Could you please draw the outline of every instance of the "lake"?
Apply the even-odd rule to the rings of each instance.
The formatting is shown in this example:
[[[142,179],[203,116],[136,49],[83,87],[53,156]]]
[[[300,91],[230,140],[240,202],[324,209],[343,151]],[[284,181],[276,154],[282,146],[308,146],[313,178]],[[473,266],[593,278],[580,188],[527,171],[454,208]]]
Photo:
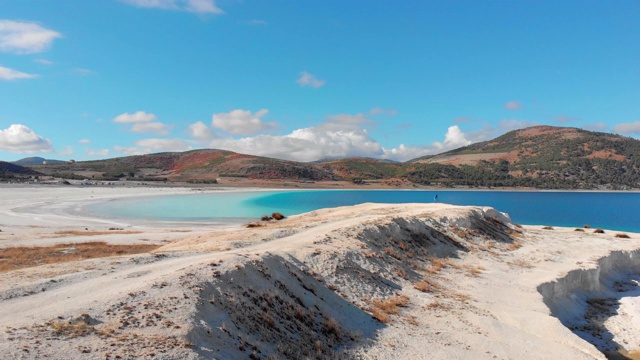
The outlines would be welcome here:
[[[245,222],[276,211],[288,215],[293,215],[324,208],[352,205],[368,202],[387,203],[433,203],[436,196],[438,202],[459,205],[471,205],[490,206],[509,214],[516,223],[531,225],[542,225],[578,227],[588,224],[592,226],[631,232],[640,232],[640,193],[612,192],[466,191],[374,190],[314,190],[310,191],[263,191],[206,193],[117,200],[91,205],[87,208],[97,216],[122,219],[134,219],[172,221],[235,223]]]

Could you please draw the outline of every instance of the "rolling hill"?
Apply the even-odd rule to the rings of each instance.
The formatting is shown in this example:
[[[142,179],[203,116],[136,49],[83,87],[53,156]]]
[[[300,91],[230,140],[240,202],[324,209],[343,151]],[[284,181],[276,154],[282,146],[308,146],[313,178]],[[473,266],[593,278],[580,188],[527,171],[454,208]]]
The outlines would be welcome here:
[[[552,189],[640,189],[640,141],[628,137],[564,127],[536,126],[509,132],[492,140],[474,144],[437,155],[431,155],[401,163],[371,158],[348,158],[305,163],[268,158],[212,149],[173,153],[160,153],[72,163],[60,163],[29,166],[34,170],[54,176],[70,178],[92,178],[100,180],[132,179],[167,181],[210,182],[222,177],[232,177],[265,180],[351,181],[357,184],[373,180],[384,180],[399,186],[414,184],[449,187],[510,187]]]

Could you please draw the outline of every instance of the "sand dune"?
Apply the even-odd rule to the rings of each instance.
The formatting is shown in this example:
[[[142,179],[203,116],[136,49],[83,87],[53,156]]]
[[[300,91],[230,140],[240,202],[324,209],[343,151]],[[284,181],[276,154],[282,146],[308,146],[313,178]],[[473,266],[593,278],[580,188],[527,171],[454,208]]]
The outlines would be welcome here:
[[[116,196],[138,196],[137,191],[99,189],[77,194],[54,188],[0,189],[0,249],[20,245],[48,245],[65,242],[97,240],[115,243],[156,243],[162,246],[150,254],[120,256],[37,266],[3,273],[0,282],[0,352],[7,358],[40,358],[99,359],[132,358],[241,359],[245,358],[486,359],[604,359],[603,350],[616,351],[621,347],[630,352],[640,348],[636,329],[628,323],[634,316],[637,284],[633,278],[640,266],[636,261],[640,235],[630,234],[628,239],[615,237],[615,231],[602,234],[565,228],[546,230],[539,226],[517,226],[506,215],[488,207],[464,207],[441,204],[370,204],[315,211],[250,228],[182,227],[182,231],[149,223],[127,227],[140,232],[59,238],[55,232],[78,228],[99,230],[114,224],[69,213],[65,209]],[[164,193],[167,189],[147,190],[149,195]],[[59,211],[42,211],[44,204]],[[608,266],[624,259],[625,266]],[[58,207],[62,197],[68,205]]]

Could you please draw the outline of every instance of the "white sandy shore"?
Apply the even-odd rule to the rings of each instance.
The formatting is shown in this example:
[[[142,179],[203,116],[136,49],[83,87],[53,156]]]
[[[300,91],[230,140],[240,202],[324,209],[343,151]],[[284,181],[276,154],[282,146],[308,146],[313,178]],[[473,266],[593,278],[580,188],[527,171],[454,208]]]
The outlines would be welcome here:
[[[78,188],[22,186],[0,188],[0,248],[89,241],[167,244],[153,254],[99,259],[29,268],[1,274],[0,281],[0,353],[9,358],[115,358],[243,358],[253,351],[259,359],[276,348],[277,332],[265,335],[265,328],[255,329],[232,310],[245,300],[241,313],[249,318],[260,300],[275,306],[258,324],[270,318],[285,327],[289,325],[269,296],[299,300],[319,324],[334,318],[341,326],[340,336],[324,332],[318,338],[317,350],[321,355],[332,349],[331,341],[346,344],[346,355],[375,359],[408,358],[437,359],[604,359],[604,355],[553,317],[537,287],[566,277],[572,270],[593,268],[613,251],[640,250],[640,234],[629,234],[630,239],[615,238],[616,231],[597,234],[566,228],[545,230],[538,226],[514,227],[499,213],[487,208],[450,206],[445,204],[363,205],[315,211],[256,228],[186,226],[122,223],[88,217],[68,211],[90,202],[122,197],[189,193],[189,188]],[[622,297],[616,314],[605,323],[617,342],[630,351],[640,349],[639,297]],[[373,300],[390,298],[398,293],[408,297],[408,303],[384,325],[367,315]],[[61,236],[55,232],[77,229],[103,230],[121,225],[141,232],[130,235]],[[428,255],[453,257],[436,273],[426,259],[419,259],[419,244],[428,244]],[[420,292],[413,286],[426,276],[440,287],[432,292]],[[81,318],[88,330],[79,334],[67,331],[64,324],[77,324]],[[517,246],[488,237],[490,233],[511,237]],[[567,307],[568,313],[584,302],[578,293]]]

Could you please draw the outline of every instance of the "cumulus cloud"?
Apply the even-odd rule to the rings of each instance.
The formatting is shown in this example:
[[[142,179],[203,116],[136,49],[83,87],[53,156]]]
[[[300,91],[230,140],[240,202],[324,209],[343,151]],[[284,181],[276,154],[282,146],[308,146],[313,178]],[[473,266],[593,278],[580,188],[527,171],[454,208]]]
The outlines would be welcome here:
[[[138,123],[149,122],[153,121],[157,119],[156,115],[142,111],[140,111],[133,113],[125,113],[118,116],[113,119],[113,122],[120,123]]]
[[[7,20],[0,20],[0,51],[3,52],[18,54],[31,54],[43,52],[49,48],[54,40],[62,36],[60,33],[46,28],[36,23]]]
[[[300,73],[300,77],[295,81],[302,87],[310,87],[317,88],[321,87],[325,85],[326,81],[318,78],[314,75],[306,71],[304,71]]]
[[[125,113],[115,117],[112,121],[116,123],[128,124],[132,124],[130,131],[137,133],[145,133],[150,132],[162,136],[169,135],[170,126],[160,122],[154,121],[158,119],[155,114],[139,111],[134,113]]]
[[[180,152],[194,149],[188,142],[182,139],[159,139],[152,138],[148,139],[144,139],[137,141],[133,147],[114,146],[114,151],[127,155],[138,155],[147,154],[155,152]]]
[[[88,139],[82,139],[78,141],[79,143],[84,144],[89,144],[90,142],[90,140]]]
[[[522,109],[522,105],[521,102],[517,101],[508,101],[504,106],[505,109],[512,110],[517,110]]]
[[[582,127],[586,130],[593,131],[602,132],[607,130],[607,126],[605,123],[601,122],[595,122],[597,123],[593,123],[585,125]]]
[[[203,140],[211,139],[213,137],[213,133],[209,127],[203,122],[199,121],[199,122],[194,123],[189,126],[189,130],[188,132],[191,137],[196,139]]]
[[[123,2],[137,7],[146,8],[155,8],[167,10],[182,11],[204,14],[210,13],[211,14],[222,14],[225,12],[218,7],[217,7],[214,0],[120,0]]]
[[[318,128],[302,128],[281,136],[263,135],[238,139],[217,139],[210,142],[211,147],[226,149],[237,152],[298,161],[312,161],[327,158],[380,155],[382,149],[379,143],[372,139],[365,129],[353,130],[322,130]]]
[[[0,150],[3,150],[15,153],[27,153],[48,152],[52,152],[52,143],[48,139],[36,134],[33,130],[26,126],[21,124],[14,124],[5,129],[0,131]]]
[[[226,113],[220,113],[212,115],[212,126],[229,134],[236,135],[252,135],[275,127],[278,125],[273,122],[264,122],[260,119],[268,113],[267,109],[260,110],[252,114],[250,111],[239,109]]]
[[[435,148],[441,151],[446,151],[465,146],[466,146],[472,143],[468,140],[465,135],[460,129],[457,125],[449,126],[447,133],[445,135],[445,139],[443,143],[435,142],[431,145]]]
[[[38,77],[38,75],[34,74],[30,74],[22,72],[12,69],[0,66],[0,80],[10,80],[25,79],[29,79]]]
[[[618,124],[614,126],[613,131],[617,133],[628,134],[639,134],[640,132],[640,120],[629,123],[624,123]]]

